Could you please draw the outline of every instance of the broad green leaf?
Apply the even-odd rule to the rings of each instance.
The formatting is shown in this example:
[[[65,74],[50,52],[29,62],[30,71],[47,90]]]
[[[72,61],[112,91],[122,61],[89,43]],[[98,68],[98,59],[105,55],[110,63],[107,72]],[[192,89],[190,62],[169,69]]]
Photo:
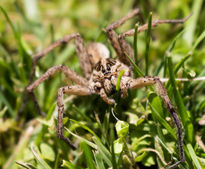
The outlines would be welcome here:
[[[54,152],[52,147],[45,143],[41,143],[40,146],[41,153],[43,158],[49,160],[50,161],[54,161],[55,159],[55,152]]]
[[[115,140],[113,144],[114,144],[114,153],[118,155],[121,153],[122,153],[124,145],[122,138],[118,138],[120,139]]]
[[[123,121],[119,120],[119,122],[118,120],[115,126],[117,133],[118,137],[126,137],[127,133],[128,135],[129,128],[129,124]]]

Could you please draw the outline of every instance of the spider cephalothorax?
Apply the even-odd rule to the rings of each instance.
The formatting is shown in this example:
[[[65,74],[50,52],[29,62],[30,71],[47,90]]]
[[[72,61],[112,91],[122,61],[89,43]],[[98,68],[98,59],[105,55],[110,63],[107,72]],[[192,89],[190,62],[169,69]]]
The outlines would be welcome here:
[[[90,81],[89,80],[91,90],[98,94],[99,94],[102,96],[103,100],[109,104],[113,104],[115,103],[113,99],[110,99],[106,97],[106,95],[109,96],[113,95],[116,91],[116,87],[117,81],[118,76],[121,71],[124,70],[124,72],[123,76],[121,80],[121,90],[122,90],[127,86],[123,86],[123,85],[127,85],[128,87],[128,83],[131,76],[131,71],[128,66],[127,66],[119,61],[111,58],[101,58],[95,66],[92,73]],[[122,93],[122,96],[125,97],[127,96],[127,92],[126,91]]]
[[[116,91],[116,85],[119,74],[123,69],[124,73],[121,78],[120,85],[121,96],[125,98],[128,94],[127,89],[135,89],[151,85],[156,84],[159,90],[159,94],[170,112],[177,127],[178,131],[179,149],[180,161],[179,161],[169,167],[173,168],[177,166],[185,160],[184,149],[183,151],[182,129],[181,124],[167,94],[166,90],[158,77],[142,77],[134,79],[132,76],[132,65],[126,56],[125,53],[130,56],[130,58],[134,60],[133,51],[130,45],[126,42],[125,37],[134,35],[134,29],[129,30],[119,35],[113,30],[121,25],[127,20],[140,12],[137,8],[119,20],[109,25],[105,30],[108,38],[116,52],[118,59],[109,58],[109,51],[102,43],[92,43],[86,48],[80,34],[76,33],[68,35],[57,41],[41,52],[34,56],[32,71],[30,79],[30,84],[27,89],[32,96],[40,112],[40,108],[33,92],[34,89],[41,83],[55,73],[60,71],[65,74],[67,78],[74,82],[76,85],[61,87],[58,91],[58,97],[57,101],[58,109],[58,128],[57,126],[58,137],[68,143],[73,148],[77,147],[67,138],[63,134],[63,124],[64,102],[64,94],[78,95],[82,96],[94,94],[98,94],[107,104],[115,104],[115,100],[111,97]],[[56,47],[68,42],[73,39],[75,39],[76,49],[79,59],[80,65],[85,77],[80,76],[76,72],[65,66],[61,65],[55,66],[49,69],[38,79],[32,83],[36,65],[38,60]],[[176,20],[156,20],[151,23],[153,27],[163,23],[182,23],[186,21],[188,17],[184,19]],[[140,32],[147,29],[147,24],[139,27],[137,32]]]

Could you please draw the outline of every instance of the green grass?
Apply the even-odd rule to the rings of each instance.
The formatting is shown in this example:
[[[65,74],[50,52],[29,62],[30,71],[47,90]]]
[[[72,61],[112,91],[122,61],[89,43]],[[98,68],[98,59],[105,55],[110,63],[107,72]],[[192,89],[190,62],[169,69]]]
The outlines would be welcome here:
[[[0,168],[9,169],[25,168],[29,169],[40,168],[66,168],[70,169],[87,168],[105,169],[110,168],[116,169],[123,168],[162,168],[171,161],[176,162],[180,159],[177,146],[177,131],[169,114],[160,97],[156,94],[154,86],[133,91],[129,91],[129,97],[125,99],[116,96],[117,106],[113,108],[104,103],[99,96],[77,97],[73,98],[69,96],[65,97],[66,103],[64,119],[64,135],[79,145],[78,150],[73,150],[65,143],[58,139],[56,130],[57,122],[57,109],[56,102],[58,87],[73,83],[62,75],[56,74],[37,88],[35,94],[46,117],[40,116],[30,97],[23,112],[19,113],[25,95],[24,91],[29,82],[32,63],[32,55],[46,47],[51,43],[70,33],[79,32],[87,44],[93,41],[104,43],[109,49],[112,57],[117,57],[103,30],[109,24],[123,16],[134,7],[140,7],[142,13],[140,17],[135,17],[117,30],[118,34],[134,27],[136,34],[126,40],[133,46],[136,63],[132,62],[134,69],[135,76],[153,75],[161,77],[168,77],[169,81],[165,85],[173,105],[177,111],[183,126],[186,161],[178,168],[183,169],[194,168],[198,169],[205,168],[205,151],[201,145],[205,143],[205,133],[204,126],[199,124],[205,112],[205,81],[176,82],[175,78],[182,77],[189,78],[205,76],[205,23],[205,9],[202,0],[188,2],[175,0],[171,1],[143,1],[135,2],[134,0],[120,1],[115,0],[111,1],[94,0],[84,1],[77,0],[43,1],[27,0],[21,1],[0,0],[0,7]],[[35,80],[46,71],[49,67],[60,64],[64,64],[82,75],[76,54],[74,41],[67,45],[57,48],[39,61],[35,74]],[[150,27],[148,31],[143,33],[137,33],[138,28],[143,22],[150,23],[155,19],[173,19],[185,17],[192,12],[193,16],[183,25],[161,25],[155,28]],[[202,143],[197,140],[195,136],[201,136]],[[119,87],[122,71],[116,87]]]

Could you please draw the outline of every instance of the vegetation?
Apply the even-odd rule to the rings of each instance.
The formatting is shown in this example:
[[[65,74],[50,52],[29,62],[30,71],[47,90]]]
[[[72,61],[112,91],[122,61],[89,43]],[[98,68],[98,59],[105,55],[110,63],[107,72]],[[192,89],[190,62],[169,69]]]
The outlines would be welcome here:
[[[166,77],[170,79],[165,85],[172,102],[179,114],[184,129],[184,147],[187,161],[178,167],[182,169],[196,168],[198,169],[205,168],[205,132],[204,128],[205,100],[205,81],[196,81],[192,78],[205,76],[205,40],[205,9],[203,0],[187,1],[174,0],[170,1],[146,0],[137,1],[131,0],[122,1],[114,0],[110,1],[96,0],[85,1],[81,0],[55,0],[51,1],[23,0],[0,0],[0,9],[0,168],[9,169],[23,168],[62,168],[77,169],[81,168],[100,169],[111,168],[115,169],[122,168],[146,168],[162,168],[171,161],[175,162],[179,160],[176,130],[169,113],[155,92],[155,87],[140,89],[136,91],[129,91],[129,97],[124,100],[119,98],[117,107],[113,108],[105,104],[99,96],[79,97],[67,96],[64,121],[65,127],[64,134],[79,146],[78,150],[73,150],[62,141],[58,139],[56,131],[57,115],[56,103],[57,91],[59,87],[71,83],[63,75],[57,74],[38,87],[35,92],[41,108],[46,115],[45,117],[40,116],[31,98],[28,99],[24,111],[19,112],[25,96],[25,88],[28,84],[31,71],[33,54],[43,49],[56,40],[70,33],[79,32],[87,43],[94,41],[101,42],[110,48],[112,58],[116,56],[103,30],[107,25],[123,16],[132,9],[137,7],[141,8],[141,15],[129,21],[117,30],[119,33],[135,27],[136,22],[140,25],[148,21],[152,14],[152,19],[170,19],[183,18],[192,12],[193,16],[183,25],[161,25],[153,29],[150,34],[146,32],[137,34],[135,43],[133,37],[126,38],[135,47],[135,57],[138,58],[136,72],[144,74]],[[64,64],[82,75],[75,51],[74,43],[69,43],[52,51],[38,63],[35,78],[43,74],[49,67],[60,64]],[[185,83],[173,80],[182,77],[191,79]]]

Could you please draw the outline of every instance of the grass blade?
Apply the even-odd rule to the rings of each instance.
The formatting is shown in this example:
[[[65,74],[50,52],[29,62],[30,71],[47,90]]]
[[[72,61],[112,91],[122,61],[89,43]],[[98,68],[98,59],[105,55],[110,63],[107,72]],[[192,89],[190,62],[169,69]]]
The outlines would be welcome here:
[[[77,166],[70,162],[65,160],[64,159],[62,164],[61,167],[71,169],[82,169],[82,168]]]
[[[189,142],[193,143],[194,139],[194,134],[193,136],[194,130],[193,125],[190,120],[189,118],[189,114],[188,116],[187,111],[183,102],[182,96],[181,95],[177,89],[177,84],[176,86],[175,78],[174,74],[173,69],[171,58],[172,57],[167,57],[168,59],[168,66],[170,78],[170,80],[173,92],[175,101],[176,104],[179,112],[182,119],[182,122],[185,128],[186,134],[186,136]]]
[[[202,169],[202,168],[199,162],[195,153],[195,151],[190,143],[188,143],[187,146],[187,148],[192,159],[194,164],[195,165],[197,169]]]
[[[148,75],[149,65],[149,55],[150,41],[151,34],[152,20],[152,14],[150,11],[148,23],[148,28],[146,36],[146,43],[145,58],[145,67],[146,65],[145,72],[146,77]]]
[[[21,37],[21,35],[20,31],[16,31],[19,29],[16,29],[9,17],[4,9],[0,6],[0,9],[5,17],[11,28],[17,42],[18,46],[18,52],[21,60],[22,66],[17,67],[15,64],[14,67],[16,71],[17,74],[22,81],[27,84],[27,80],[26,75],[29,71],[27,70],[30,70],[32,63],[31,57],[30,56],[25,48],[25,43]]]
[[[51,169],[49,165],[45,162],[41,156],[41,155],[37,147],[32,143],[30,147],[32,152],[35,157],[35,158],[44,169]]]
[[[118,76],[116,87],[116,91],[119,91],[120,87],[120,85],[121,79],[125,71],[126,70],[121,70]]]
[[[10,26],[14,34],[16,39],[20,38],[19,37],[19,35],[16,30],[13,24],[7,14],[5,10],[0,6],[0,9],[4,15]]]
[[[190,47],[193,41],[195,30],[197,25],[197,21],[199,17],[200,17],[203,0],[196,0],[198,1],[193,1],[193,4],[192,9],[193,15],[185,24],[185,29],[187,30],[184,35],[184,38],[186,42],[187,42]]]
[[[101,156],[99,152],[95,153],[94,155],[97,167],[97,169],[105,169],[105,167]]]
[[[200,36],[199,36],[194,44],[191,49],[186,56],[183,57],[180,61],[175,67],[174,70],[174,74],[178,74],[177,73],[181,67],[189,57],[193,55],[193,51],[194,52],[196,48],[199,44],[205,37],[205,31],[203,31]]]
[[[93,155],[91,151],[89,146],[84,142],[81,143],[81,149],[82,147],[83,151],[86,161],[86,165],[87,165],[89,169],[95,169],[96,168],[93,161],[95,161],[93,159]]]
[[[93,137],[93,139],[96,144],[98,148],[97,149],[101,155],[102,157],[108,165],[110,168],[112,165],[112,160],[111,162],[112,158],[112,157],[110,153],[107,149],[100,141],[100,140],[95,137]]]
[[[189,52],[188,53],[188,54],[183,57],[180,61],[181,62],[178,62],[174,68],[174,74],[176,75],[181,67],[184,65],[185,61],[187,61],[189,58],[190,57],[192,56],[196,48],[205,37],[205,31],[203,31],[200,36],[199,36]],[[166,86],[168,88],[170,84],[170,80],[169,80]]]
[[[138,28],[139,25],[137,24],[135,24],[135,28],[134,37],[134,43],[133,44],[134,52],[135,64],[138,65],[138,53],[137,42]]]
[[[169,46],[165,53],[163,58],[164,66],[164,70],[163,77],[166,77],[167,66],[166,57],[170,55],[170,54],[174,48],[177,40],[178,40],[179,36],[180,38],[181,36],[184,32],[184,30],[180,32],[175,38]]]
[[[30,165],[31,164],[24,163],[17,161],[16,160],[16,164],[18,164],[18,165],[27,169],[34,169],[36,168]]]
[[[162,116],[161,118],[160,112],[157,112],[159,111],[155,108],[159,107],[158,103],[156,106],[155,103],[156,105],[156,100],[155,102],[153,101],[157,99],[155,98],[150,98],[152,97],[150,94],[149,98],[149,102],[150,100],[149,104],[151,108],[152,112],[152,113],[155,117],[158,122],[164,126],[173,137],[176,141],[177,139],[176,135],[173,129],[167,122]]]
[[[90,146],[95,149],[97,149],[97,145],[87,140],[82,137],[77,135],[72,132],[67,128],[65,127],[66,130],[72,135],[80,140],[80,141],[85,142]]]
[[[9,103],[1,91],[0,92],[0,98],[1,102],[5,104],[7,107],[10,114],[14,119],[15,117],[16,116],[14,111]]]
[[[97,135],[89,128],[85,125],[75,120],[71,119],[69,120],[71,121],[78,125],[89,132],[90,133],[94,136],[97,137]]]
[[[131,56],[129,56],[125,53],[129,60],[132,64],[134,68],[134,72],[138,75],[137,76],[141,77],[139,76],[144,76],[144,75],[137,65],[136,65],[130,57]]]

